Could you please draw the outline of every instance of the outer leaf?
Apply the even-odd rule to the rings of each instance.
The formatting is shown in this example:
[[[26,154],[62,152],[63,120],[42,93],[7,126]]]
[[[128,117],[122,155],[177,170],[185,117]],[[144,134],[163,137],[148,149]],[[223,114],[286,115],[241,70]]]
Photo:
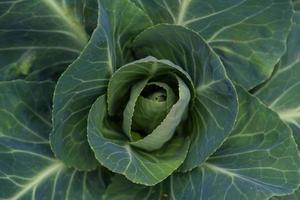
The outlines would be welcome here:
[[[80,56],[64,73],[59,80],[56,87],[54,99],[53,121],[54,125],[54,129],[51,135],[51,145],[57,157],[63,160],[67,166],[72,166],[84,170],[94,169],[98,164],[87,142],[86,134],[87,116],[92,103],[101,95],[105,93],[109,77],[116,67],[115,63],[119,63],[123,59],[116,53],[115,45],[125,48],[126,46],[124,42],[128,41],[149,25],[148,20],[138,8],[127,0],[121,1],[104,1],[99,4],[100,14],[98,20],[98,25],[89,43]],[[115,21],[114,13],[124,13],[122,20]]]
[[[175,137],[161,149],[153,152],[147,152],[135,147],[129,145],[127,140],[120,130],[116,129],[113,124],[108,121],[106,98],[105,94],[97,100],[91,109],[88,121],[88,140],[99,162],[104,166],[111,170],[111,171],[125,175],[128,179],[135,183],[138,183],[146,185],[153,185],[159,183],[168,176],[181,165],[185,158],[189,147],[189,140],[179,137]]]
[[[100,199],[105,187],[101,177],[101,172],[97,171],[86,173],[79,172],[75,170],[68,169],[59,161],[53,157],[48,140],[48,137],[51,130],[50,114],[51,104],[51,98],[53,90],[53,84],[49,82],[38,82],[13,81],[9,82],[4,82],[0,83],[0,171],[0,199],[20,200],[23,199],[39,199],[50,200],[73,199],[96,200]]]
[[[126,183],[122,180],[115,178],[105,194],[105,199],[118,200],[121,196],[125,200],[133,199],[143,192],[146,200],[160,200],[160,197],[154,196],[153,191],[157,194],[158,192],[168,199],[176,200],[230,200],[234,199],[243,200],[253,199],[258,200],[265,200],[275,195],[282,195],[293,192],[298,186],[300,182],[300,174],[299,170],[300,160],[297,149],[290,130],[280,119],[277,114],[269,109],[254,97],[250,95],[239,86],[237,92],[241,103],[239,107],[239,114],[236,126],[229,138],[227,139],[220,149],[201,166],[187,173],[178,173],[173,175],[161,184],[165,187],[159,191],[157,186],[146,188],[143,186]],[[121,193],[112,193],[118,191],[118,182],[127,186],[126,190]]]
[[[287,123],[292,128],[294,137],[298,145],[298,149],[300,149],[300,82],[300,40],[299,36],[300,32],[300,1],[294,1],[295,12],[294,17],[294,23],[290,34],[288,39],[287,48],[286,54],[282,58],[279,64],[277,69],[271,79],[258,90],[256,94],[262,101],[279,114],[281,119]],[[294,195],[282,199],[300,199],[300,188]]]
[[[271,74],[275,65],[284,52],[285,41],[291,24],[292,10],[291,4],[289,0],[232,0],[225,1],[221,0],[180,0],[176,1],[172,0],[133,0],[138,5],[148,14],[155,23],[159,23],[166,22],[184,26],[193,29],[207,40],[221,58],[227,70],[229,77],[246,88],[252,88],[268,78]]]
[[[296,141],[300,147],[300,83],[300,40],[299,36],[300,32],[300,3],[295,2],[295,7],[294,24],[288,39],[288,44],[286,53],[281,60],[278,66],[278,70],[274,74],[270,80],[261,88],[256,92],[256,96],[257,96],[266,104],[280,115],[281,119],[289,124],[293,130]]]
[[[217,55],[211,49],[203,40],[199,35],[192,31],[182,27],[173,25],[158,25],[148,29],[139,35],[134,42],[135,50],[141,55],[152,55],[161,58],[167,59],[182,67],[190,76],[193,81],[195,88],[195,95],[194,104],[191,109],[188,125],[185,133],[192,136],[192,141],[188,156],[181,170],[186,171],[198,166],[212,154],[221,144],[229,134],[234,124],[237,113],[237,99],[235,90],[231,82],[227,77],[223,66]]]
[[[112,182],[108,187],[103,197],[104,200],[133,200],[137,199],[150,200],[168,200],[170,199],[168,195],[165,191],[169,188],[165,186],[167,185],[161,183],[151,187],[144,186],[135,184],[129,181],[125,178],[123,176],[117,175],[112,179]]]
[[[0,2],[0,80],[9,80],[19,78],[37,79],[42,80],[56,77],[59,73],[63,71],[67,65],[73,62],[87,42],[89,38],[89,34],[94,27],[97,16],[97,10],[95,10],[96,0],[23,0],[17,1],[9,0]]]
[[[177,174],[172,178],[174,195],[177,199],[201,199],[210,200],[214,199],[218,200],[225,199],[267,199],[274,195],[282,195],[291,193],[299,186],[300,180],[299,165],[300,167],[300,158],[298,154],[297,148],[289,128],[280,120],[278,116],[253,97],[248,94],[239,87],[237,89],[240,102],[238,120],[235,128],[230,136],[216,153],[202,166],[186,174]]]
[[[275,197],[270,200],[299,200],[300,195],[300,191],[299,188],[296,192],[291,195],[286,196],[282,197]]]

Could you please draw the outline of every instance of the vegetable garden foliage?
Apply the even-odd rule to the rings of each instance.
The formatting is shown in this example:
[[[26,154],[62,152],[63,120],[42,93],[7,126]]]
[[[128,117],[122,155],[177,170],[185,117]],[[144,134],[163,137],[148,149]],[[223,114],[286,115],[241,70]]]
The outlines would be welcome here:
[[[0,199],[15,200],[32,199],[59,200],[63,199],[104,200],[164,200],[262,200],[271,199],[293,200],[300,199],[300,158],[299,154],[300,132],[300,1],[280,0],[121,0],[0,0]]]

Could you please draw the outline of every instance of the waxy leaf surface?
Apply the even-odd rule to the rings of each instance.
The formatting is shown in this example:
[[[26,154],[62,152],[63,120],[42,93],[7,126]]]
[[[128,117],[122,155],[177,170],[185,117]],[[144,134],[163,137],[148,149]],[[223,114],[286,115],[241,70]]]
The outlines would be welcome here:
[[[89,200],[97,200],[101,199],[105,186],[100,169],[90,172],[82,172],[72,169],[67,168],[61,161],[55,159],[50,147],[48,138],[51,131],[51,99],[54,87],[53,83],[47,82],[9,81],[11,82],[0,82],[0,154],[0,199],[19,200],[28,199],[59,200],[63,199],[70,200],[76,199]]]
[[[154,23],[169,23],[184,26],[193,30],[200,34],[210,45],[215,50],[222,60],[231,79],[248,89],[252,88],[267,79],[271,74],[275,66],[284,52],[285,43],[291,23],[291,18],[293,13],[291,2],[287,0],[229,0],[225,1],[221,0],[177,0],[132,0],[148,14]]]
[[[20,78],[26,78],[32,80],[37,80],[56,79],[60,73],[64,71],[68,65],[74,61],[88,41],[92,30],[96,27],[97,11],[97,0],[92,0],[9,0],[0,2],[0,80],[10,80]]]
[[[63,74],[60,78],[56,86],[54,97],[53,122],[54,129],[51,135],[51,145],[56,156],[61,159],[69,166],[84,170],[95,169],[98,164],[87,142],[86,132],[87,122],[87,115],[92,105],[97,98],[106,92],[108,81],[111,75],[117,67],[117,63],[123,63],[119,47],[126,48],[126,42],[136,35],[150,24],[148,20],[141,11],[134,4],[127,0],[121,2],[108,0],[99,2],[99,7],[100,13],[98,19],[98,25],[85,49],[84,49],[79,57]],[[113,17],[115,13],[123,12],[124,16],[119,20]]]
[[[128,182],[123,184],[127,186],[127,189],[121,193],[116,192],[119,190],[118,184],[126,180],[116,177],[104,195],[106,199],[115,200],[119,199],[128,200],[138,197],[143,193],[146,200],[172,199],[189,200],[226,200],[237,199],[241,200],[254,199],[268,199],[276,195],[290,194],[296,190],[299,185],[300,174],[299,172],[300,158],[291,131],[287,125],[281,121],[277,114],[268,108],[255,97],[251,96],[241,87],[237,86],[238,97],[240,101],[239,112],[237,123],[233,131],[227,140],[223,144],[205,163],[191,171],[186,173],[176,173],[160,184],[153,187],[147,187],[138,185]]]

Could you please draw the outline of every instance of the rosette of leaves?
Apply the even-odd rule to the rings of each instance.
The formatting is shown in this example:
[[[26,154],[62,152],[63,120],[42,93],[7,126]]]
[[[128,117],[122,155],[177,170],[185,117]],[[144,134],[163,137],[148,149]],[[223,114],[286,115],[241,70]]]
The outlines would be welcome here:
[[[24,0],[0,2],[0,127],[0,199],[107,199],[111,200],[156,199],[190,200],[255,199],[298,199],[300,186],[299,128],[299,39],[298,2],[285,0],[233,0],[229,1],[183,0],[121,0],[81,0],[46,0],[34,1]]]

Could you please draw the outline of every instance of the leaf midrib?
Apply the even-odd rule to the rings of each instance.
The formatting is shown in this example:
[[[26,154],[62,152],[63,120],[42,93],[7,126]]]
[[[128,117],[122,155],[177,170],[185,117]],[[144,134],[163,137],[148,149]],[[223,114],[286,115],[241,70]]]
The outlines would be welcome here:
[[[190,4],[192,0],[182,0],[178,14],[178,19],[177,17],[176,24],[179,25],[183,25],[185,17],[186,17],[186,14],[188,10]]]
[[[42,0],[46,5],[60,16],[61,16],[61,19],[65,22],[72,32],[74,31],[74,32],[78,37],[78,43],[83,47],[85,46],[88,41],[88,37],[83,27],[82,27],[77,23],[73,20],[66,10],[64,10],[57,4],[55,0]]]
[[[47,168],[38,174],[34,177],[33,176],[32,181],[27,184],[16,194],[12,197],[11,196],[10,200],[16,200],[20,198],[37,185],[56,172],[63,167],[63,164],[60,162],[55,162]]]
[[[287,110],[279,111],[278,112],[279,115],[282,120],[287,122],[294,123],[298,120],[296,119],[300,119],[300,105],[299,107]]]
[[[268,187],[272,187],[282,189],[282,187],[275,185],[274,185],[270,183],[264,183],[257,179],[252,178],[236,173],[233,172],[228,170],[229,169],[222,168],[218,166],[208,163],[203,164],[209,169],[217,173],[220,173],[225,175],[231,178],[232,180],[236,178],[242,180],[251,184],[258,185],[258,186],[263,188],[267,191],[269,192],[272,190]]]

